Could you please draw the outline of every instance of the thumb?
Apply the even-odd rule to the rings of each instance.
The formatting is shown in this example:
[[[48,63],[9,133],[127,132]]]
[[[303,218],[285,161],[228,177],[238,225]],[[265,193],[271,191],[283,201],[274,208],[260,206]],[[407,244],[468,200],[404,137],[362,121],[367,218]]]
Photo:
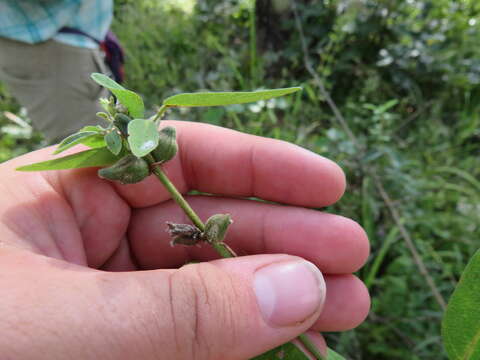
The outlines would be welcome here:
[[[141,349],[140,353],[131,353],[129,358],[134,358],[153,359],[246,359],[260,354],[274,347],[289,341],[308,329],[314,322],[320,313],[324,302],[326,289],[323,278],[317,267],[301,258],[285,255],[260,255],[213,261],[213,262],[187,265],[177,270],[160,270],[111,275],[124,283],[122,295],[117,298],[116,314],[125,314],[128,324],[121,316],[122,324],[115,324],[120,328],[133,329],[122,342],[131,351]]]

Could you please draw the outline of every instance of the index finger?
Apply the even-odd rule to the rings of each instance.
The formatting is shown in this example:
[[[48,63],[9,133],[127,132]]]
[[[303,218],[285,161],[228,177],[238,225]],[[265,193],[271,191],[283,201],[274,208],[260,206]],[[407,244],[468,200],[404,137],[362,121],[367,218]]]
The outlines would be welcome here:
[[[195,189],[204,192],[235,197],[254,197],[277,202],[306,207],[321,207],[333,204],[342,196],[345,189],[345,176],[340,167],[332,161],[300,147],[283,141],[245,134],[228,129],[206,124],[178,121],[165,121],[161,123],[176,127],[179,146],[179,152],[176,157],[164,165],[164,169],[171,180],[182,193]],[[131,186],[116,185],[119,194],[134,207],[144,207],[153,205],[171,198],[159,181],[151,177],[142,182]]]

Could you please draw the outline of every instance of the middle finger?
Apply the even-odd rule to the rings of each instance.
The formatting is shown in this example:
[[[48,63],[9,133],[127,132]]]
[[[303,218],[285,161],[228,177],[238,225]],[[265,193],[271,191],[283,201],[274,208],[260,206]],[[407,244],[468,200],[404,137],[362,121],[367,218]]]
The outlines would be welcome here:
[[[302,257],[316,264],[324,274],[345,274],[354,272],[362,266],[368,257],[369,249],[368,240],[364,231],[356,222],[344,217],[309,209],[271,204],[247,200],[202,196],[190,196],[187,200],[203,221],[215,213],[229,213],[234,221],[227,234],[226,242],[239,255],[250,255],[264,253],[284,253]],[[170,239],[166,229],[166,221],[177,223],[190,223],[179,207],[172,200],[158,205],[133,211],[128,235],[133,253],[140,266],[147,269],[168,268],[178,267],[191,260],[207,261],[218,257],[210,245],[170,247]]]

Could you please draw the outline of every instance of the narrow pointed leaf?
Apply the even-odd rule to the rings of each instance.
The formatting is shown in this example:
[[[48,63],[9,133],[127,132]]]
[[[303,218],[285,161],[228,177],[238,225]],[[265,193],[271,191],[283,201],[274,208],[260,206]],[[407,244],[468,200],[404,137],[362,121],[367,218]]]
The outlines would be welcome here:
[[[221,106],[254,102],[262,100],[266,100],[277,97],[293,93],[302,89],[299,87],[292,87],[290,88],[274,89],[249,92],[209,92],[187,93],[175,95],[164,100],[163,104],[167,106],[191,107],[212,106]]]
[[[103,74],[98,73],[94,73],[90,76],[95,82],[111,91],[118,99],[120,103],[124,105],[128,110],[131,116],[135,118],[139,118],[143,117],[144,113],[144,104],[142,98],[136,93],[125,88],[107,76]]]
[[[122,148],[122,140],[120,136],[116,130],[111,131],[105,135],[104,139],[108,149],[115,155],[119,154]]]
[[[96,135],[83,139],[82,138],[81,144],[85,145],[93,149],[94,148],[101,148],[106,146],[106,143],[104,139],[104,135],[100,133],[97,133]]]
[[[149,120],[141,119],[135,119],[128,123],[128,141],[131,150],[134,155],[138,157],[142,157],[148,154],[156,148],[159,142],[159,134],[156,126],[154,122]]]
[[[59,144],[54,152],[54,154],[58,154],[80,143],[86,139],[90,137],[95,136],[99,133],[91,131],[80,131],[82,132],[78,132],[71,135],[66,138]]]
[[[250,360],[309,360],[309,357],[304,353],[296,346],[292,343],[287,343],[269,351]]]
[[[326,360],[345,360],[345,358],[333,350],[329,348],[327,350],[327,356]]]
[[[95,132],[98,134],[97,135],[84,138],[80,141],[80,143],[87,146],[91,148],[99,148],[107,146],[104,139],[104,135],[106,131],[106,129],[99,125],[95,125],[97,126],[86,126],[82,128],[79,132]]]
[[[292,343],[288,343],[280,346],[250,360],[308,360],[311,359],[296,346]],[[345,358],[334,351],[328,347],[327,352],[327,357],[323,357],[323,360],[345,360]]]
[[[84,126],[81,130],[80,128],[80,132],[88,131],[100,133],[103,133],[106,129],[99,125],[93,126],[94,125],[90,125],[88,126]]]
[[[480,299],[480,250],[478,250],[468,263],[453,294],[450,299],[442,324],[442,335],[444,344],[450,359],[455,360],[459,359],[466,360],[480,359],[480,313],[479,309]]]
[[[116,162],[121,157],[112,154],[105,146],[104,148],[92,149],[55,159],[19,167],[15,170],[22,171],[32,171],[55,170],[72,169],[90,167],[99,167],[108,166]]]

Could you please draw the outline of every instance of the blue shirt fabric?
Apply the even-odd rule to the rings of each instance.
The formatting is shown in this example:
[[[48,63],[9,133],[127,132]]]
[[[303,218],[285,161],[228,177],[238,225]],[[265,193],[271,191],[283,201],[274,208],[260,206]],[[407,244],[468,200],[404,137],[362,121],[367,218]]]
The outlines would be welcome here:
[[[113,17],[113,0],[0,0],[0,37],[7,38],[27,43],[34,44],[52,39],[69,45],[93,49],[98,48],[98,44],[84,35],[63,33],[58,32],[63,27],[70,27],[81,31],[100,41],[104,39],[109,28]]]

